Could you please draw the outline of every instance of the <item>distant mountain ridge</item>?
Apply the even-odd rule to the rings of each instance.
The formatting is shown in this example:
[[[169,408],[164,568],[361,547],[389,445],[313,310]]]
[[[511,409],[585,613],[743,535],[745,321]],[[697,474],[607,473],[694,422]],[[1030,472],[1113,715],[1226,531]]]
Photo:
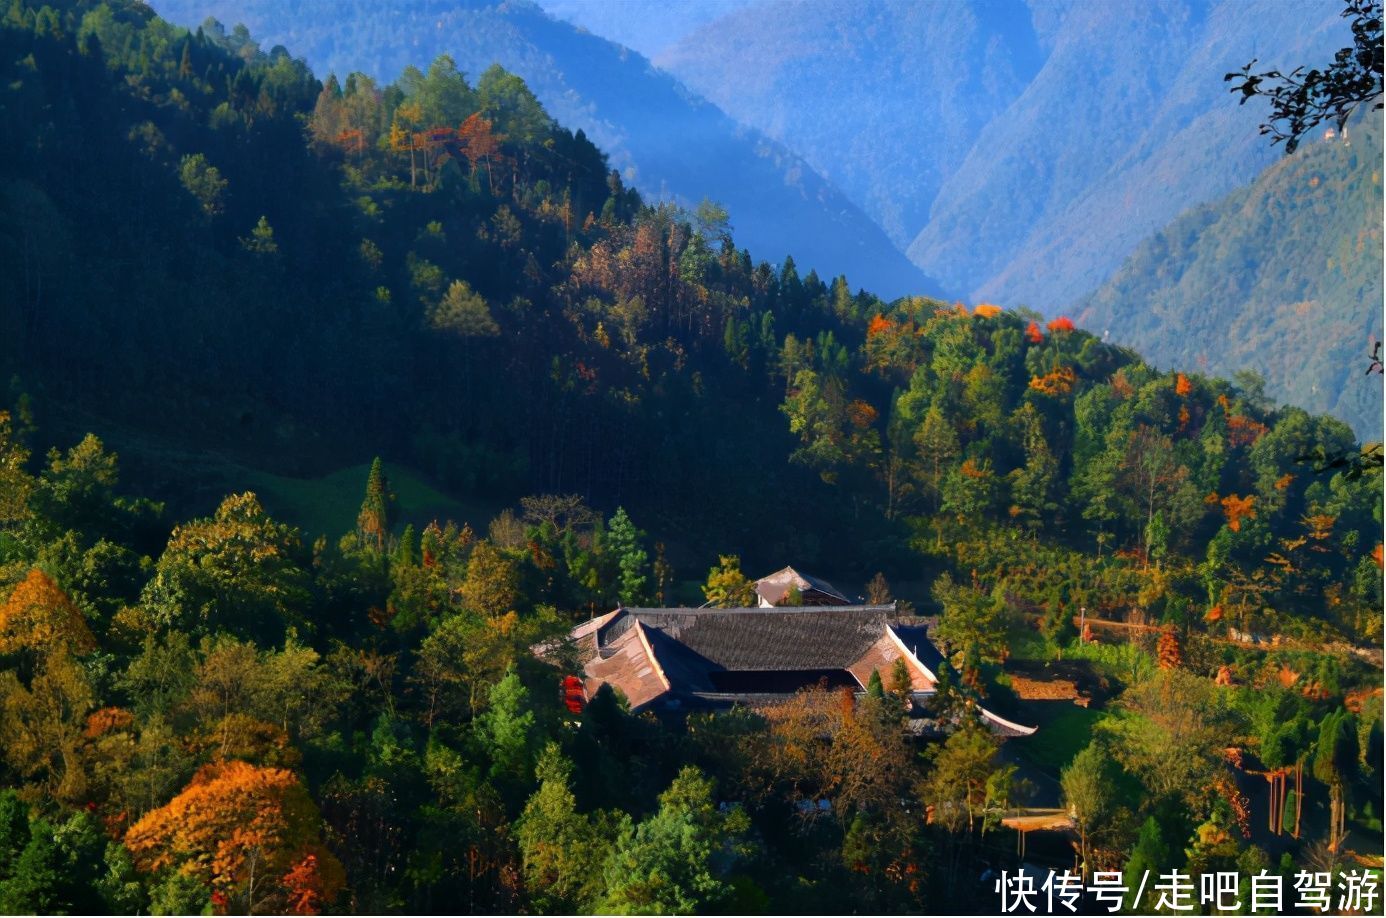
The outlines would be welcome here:
[[[322,73],[362,71],[380,79],[392,79],[405,67],[447,52],[473,78],[495,62],[522,77],[558,121],[582,130],[611,156],[613,166],[648,197],[693,206],[706,196],[727,206],[739,241],[757,258],[777,263],[792,253],[802,273],[815,268],[823,278],[845,273],[854,287],[864,286],[886,296],[940,292],[938,284],[916,268],[851,200],[791,151],[755,130],[743,126],[632,51],[552,17],[525,0],[412,0],[387,4],[321,0],[155,0],[157,10],[171,20],[193,28],[210,15],[228,24],[243,23],[267,46],[286,43]]]
[[[1002,0],[961,0],[945,3],[854,3],[843,0],[771,0],[746,6],[692,32],[655,61],[744,123],[758,127],[798,152],[857,201],[926,272],[968,297],[1059,313],[1107,279],[1138,244],[1187,208],[1216,199],[1246,182],[1281,155],[1256,132],[1264,113],[1256,104],[1238,107],[1221,77],[1254,57],[1269,67],[1325,60],[1350,37],[1337,0],[1276,1],[1166,0],[1135,4]]]
[[[1376,112],[1342,138],[1316,139],[1263,172],[1252,184],[1210,204],[1191,209],[1138,247],[1113,278],[1083,302],[1076,317],[1093,332],[1142,351],[1157,366],[1227,375],[1247,367],[1265,376],[1268,396],[1347,420],[1364,441],[1382,440],[1382,389],[1380,377],[1366,375],[1372,341],[1382,337],[1382,118]]]
[[[1005,3],[981,0],[947,3],[770,0],[741,8],[695,31],[654,60],[745,123],[757,127],[801,153],[819,172],[830,176],[880,224],[903,251],[928,219],[929,207],[949,175],[958,169],[981,131],[1019,95],[1044,61],[1030,18],[995,16]]]

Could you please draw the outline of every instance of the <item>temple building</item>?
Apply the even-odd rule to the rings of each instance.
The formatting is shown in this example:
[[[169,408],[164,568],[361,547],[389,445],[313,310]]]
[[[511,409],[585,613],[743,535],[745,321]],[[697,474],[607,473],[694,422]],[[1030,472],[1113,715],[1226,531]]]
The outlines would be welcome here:
[[[796,588],[799,594],[794,605],[813,606],[842,606],[851,604],[851,600],[826,581],[811,575],[802,574],[791,567],[786,567],[754,582],[759,607],[772,607],[784,604]]]
[[[911,681],[912,727],[928,732],[928,701],[935,693],[939,668],[947,665],[928,637],[922,621],[900,615],[896,605],[849,605],[824,580],[801,578],[814,592],[838,596],[839,604],[776,606],[758,587],[785,573],[800,577],[788,568],[757,583],[762,605],[756,608],[621,608],[576,627],[570,636],[581,652],[581,691],[588,699],[604,684],[620,690],[634,711],[650,711],[662,715],[775,703],[804,688],[823,685],[863,693],[874,670],[889,681],[896,660],[903,660]],[[1016,724],[978,706],[979,715],[996,732],[1010,737],[1034,734],[1035,728]],[[803,592],[797,580],[785,578]]]

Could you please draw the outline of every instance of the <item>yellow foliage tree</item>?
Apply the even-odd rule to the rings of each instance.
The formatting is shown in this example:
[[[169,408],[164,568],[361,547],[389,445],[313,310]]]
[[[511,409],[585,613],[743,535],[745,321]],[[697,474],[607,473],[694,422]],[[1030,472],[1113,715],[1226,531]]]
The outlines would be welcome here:
[[[60,649],[79,654],[96,650],[96,641],[82,614],[72,601],[50,577],[35,567],[14,589],[4,607],[0,609],[0,653],[14,653],[22,648],[46,654]]]
[[[708,602],[717,608],[732,608],[753,606],[755,602],[755,583],[747,579],[740,569],[739,556],[735,555],[719,556],[719,566],[710,570],[707,580],[702,589]]]
[[[80,757],[87,717],[95,706],[95,696],[84,670],[60,647],[41,658],[32,679],[25,686],[13,670],[0,672],[0,757],[24,778],[40,781],[43,792],[62,802],[76,804],[86,796],[87,776]]]

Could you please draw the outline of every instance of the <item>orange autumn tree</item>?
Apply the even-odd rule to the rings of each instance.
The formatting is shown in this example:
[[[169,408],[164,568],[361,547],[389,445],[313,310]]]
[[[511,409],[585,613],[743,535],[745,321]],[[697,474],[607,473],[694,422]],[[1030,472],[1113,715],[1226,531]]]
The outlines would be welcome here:
[[[504,163],[506,159],[501,152],[501,143],[506,136],[493,132],[493,122],[474,112],[462,124],[457,130],[456,134],[462,153],[470,163],[473,176],[479,163],[487,168],[488,189],[493,196],[495,192],[493,174],[496,166]]]
[[[198,771],[186,787],[166,805],[148,813],[127,831],[124,840],[138,867],[145,871],[175,870],[203,880],[227,910],[250,914],[266,912],[312,914],[333,901],[346,882],[343,866],[320,842],[321,816],[305,788],[292,772],[233,760],[208,764]]]
[[[1157,645],[1157,656],[1160,668],[1165,669],[1176,669],[1181,667],[1183,660],[1182,649],[1177,635],[1172,626],[1166,626],[1161,632]]]
[[[1076,375],[1073,369],[1067,366],[1062,366],[1044,375],[1037,375],[1030,380],[1029,387],[1035,390],[1054,397],[1061,397],[1068,394],[1072,389],[1076,380]]]
[[[1242,497],[1235,495],[1229,495],[1221,499],[1221,503],[1229,530],[1236,532],[1240,530],[1241,522],[1244,518],[1255,518],[1256,514],[1254,507],[1255,494]]]
[[[1025,332],[1025,336],[1028,341],[1033,344],[1041,344],[1044,340],[1044,335],[1036,322],[1031,320]]]
[[[14,589],[5,605],[0,610],[0,653],[11,653],[24,649],[48,653],[60,648],[76,655],[96,650],[96,641],[83,616],[74,603],[50,577],[35,567]]]

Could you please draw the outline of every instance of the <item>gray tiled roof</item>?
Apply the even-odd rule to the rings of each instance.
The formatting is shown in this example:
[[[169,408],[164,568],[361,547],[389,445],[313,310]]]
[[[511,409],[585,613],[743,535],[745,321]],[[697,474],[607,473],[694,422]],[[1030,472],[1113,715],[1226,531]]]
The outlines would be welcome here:
[[[897,614],[894,604],[886,605],[725,609],[662,609],[628,608],[598,634],[599,647],[605,647],[638,620],[647,631],[657,631],[708,663],[713,668],[737,671],[766,671],[844,669],[862,656],[880,637],[891,618]]]
[[[910,625],[898,623],[893,625],[893,629],[901,641],[930,672],[937,678],[941,668],[950,666],[929,637],[927,628],[921,625]]]

